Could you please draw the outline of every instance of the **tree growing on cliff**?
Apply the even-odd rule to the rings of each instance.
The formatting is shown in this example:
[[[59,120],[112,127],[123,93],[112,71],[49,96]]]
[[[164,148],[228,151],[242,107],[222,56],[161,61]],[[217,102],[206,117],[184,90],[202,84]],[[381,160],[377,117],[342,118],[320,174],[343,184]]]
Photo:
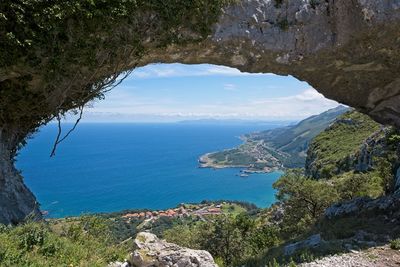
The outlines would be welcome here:
[[[304,175],[302,170],[297,169],[295,170],[290,170],[277,181],[275,182],[273,186],[277,191],[276,196],[277,200],[283,204],[285,209],[282,225],[282,232],[288,236],[303,232],[311,226],[323,213],[326,208],[339,199],[339,197],[335,189],[332,184],[318,180],[314,180]]]

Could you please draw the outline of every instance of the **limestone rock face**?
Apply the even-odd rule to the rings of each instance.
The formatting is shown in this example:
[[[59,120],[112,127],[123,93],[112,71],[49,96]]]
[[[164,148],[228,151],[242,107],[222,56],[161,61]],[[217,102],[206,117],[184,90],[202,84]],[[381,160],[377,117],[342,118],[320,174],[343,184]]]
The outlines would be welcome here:
[[[152,266],[163,267],[171,266],[178,267],[217,267],[210,253],[206,251],[183,248],[175,244],[169,243],[159,239],[154,234],[142,232],[137,235],[135,240],[136,250],[131,254],[131,258],[130,260],[132,265],[138,267],[148,267]]]
[[[381,1],[371,0],[319,0],[315,1],[303,0],[286,0],[279,4],[274,0],[242,0],[224,9],[219,21],[214,25],[214,33],[202,43],[184,46],[174,45],[162,50],[152,49],[141,65],[157,62],[210,63],[235,67],[247,72],[271,72],[284,75],[292,75],[307,82],[327,97],[356,108],[361,111],[368,114],[381,123],[400,126],[400,43],[400,0]]]
[[[301,80],[306,81],[313,87],[327,97],[356,108],[384,124],[400,125],[400,0],[312,0],[240,0],[222,8],[222,13],[216,23],[209,25],[212,33],[203,41],[175,43],[164,48],[160,43],[157,21],[145,31],[146,38],[142,42],[146,55],[140,61],[135,54],[124,56],[127,65],[104,66],[100,68],[82,68],[80,76],[94,79],[75,79],[74,75],[68,77],[63,71],[52,83],[54,88],[78,87],[83,89],[92,84],[94,80],[101,80],[119,71],[159,62],[169,63],[173,62],[190,63],[208,63],[236,67],[243,71],[255,73],[274,73],[284,75],[292,75]],[[0,82],[4,83],[29,74],[31,82],[28,89],[33,92],[38,91],[46,84],[44,74],[38,69],[21,69],[17,66],[9,66],[5,69],[0,66]],[[176,34],[183,40],[197,34],[184,28]],[[149,15],[146,11],[140,21],[149,22],[157,18],[156,14]],[[63,95],[54,89],[48,101],[62,99]],[[48,55],[50,51],[37,51],[44,55]],[[118,54],[123,52],[125,47],[120,47]],[[116,25],[116,31],[125,25]],[[29,110],[35,107],[25,107]],[[77,96],[71,95],[72,99]]]
[[[110,59],[108,64],[100,67],[84,67],[67,75],[62,71],[51,79],[51,85],[44,95],[35,95],[46,87],[48,82],[48,73],[43,73],[41,69],[19,64],[18,60],[12,65],[0,66],[0,88],[6,88],[11,84],[21,86],[19,80],[27,83],[26,94],[17,94],[4,104],[3,113],[8,114],[16,107],[21,107],[15,114],[20,114],[19,120],[25,121],[25,117],[33,118],[30,125],[21,124],[25,129],[13,129],[14,119],[0,126],[0,131],[13,131],[25,138],[28,133],[34,131],[38,126],[54,117],[52,113],[58,110],[61,103],[68,99],[70,109],[88,96],[77,92],[92,88],[93,84],[122,71],[153,63],[207,63],[235,67],[243,71],[255,73],[274,73],[282,75],[292,75],[300,80],[305,81],[325,96],[352,107],[371,116],[378,122],[400,126],[400,0],[312,0],[241,0],[223,8],[221,15],[215,25],[209,25],[212,32],[205,40],[192,43],[174,43],[165,48],[160,44],[158,23],[149,23],[155,27],[144,27],[146,37],[142,42],[146,55],[139,60],[134,52],[125,56],[126,51],[131,51],[131,44],[121,45],[116,51],[99,53],[93,61],[103,62],[108,58],[123,58],[125,63],[121,65]],[[4,223],[19,222],[30,214],[39,214],[35,198],[25,187],[21,179],[7,186],[14,193],[10,194],[4,189],[5,180],[13,182],[8,178],[0,179],[1,203],[2,213],[7,214],[0,219]],[[37,49],[36,54],[43,55],[43,64],[52,64],[54,49],[49,51]],[[144,11],[139,21],[146,24],[158,17]],[[196,34],[187,29],[176,33],[183,40]],[[41,105],[32,100],[33,95],[41,100]],[[127,25],[115,25],[116,32]],[[31,115],[33,110],[40,111],[36,116]],[[18,142],[10,150],[17,150]],[[63,90],[63,88],[74,88],[74,90]],[[41,111],[43,106],[47,107],[46,111]],[[3,176],[9,174],[3,171]]]
[[[15,167],[12,160],[12,153],[7,145],[11,138],[9,136],[5,136],[0,133],[0,224],[16,224],[25,220],[33,220],[40,219],[42,216],[39,209],[39,205],[35,197],[25,184],[22,177]]]
[[[359,214],[371,212],[384,212],[388,214],[394,212],[398,214],[395,216],[400,218],[400,212],[399,214],[400,206],[400,192],[398,189],[394,194],[381,197],[376,199],[372,199],[367,197],[362,197],[351,200],[346,202],[335,204],[331,206],[325,210],[325,218],[330,219],[348,216],[358,216]]]

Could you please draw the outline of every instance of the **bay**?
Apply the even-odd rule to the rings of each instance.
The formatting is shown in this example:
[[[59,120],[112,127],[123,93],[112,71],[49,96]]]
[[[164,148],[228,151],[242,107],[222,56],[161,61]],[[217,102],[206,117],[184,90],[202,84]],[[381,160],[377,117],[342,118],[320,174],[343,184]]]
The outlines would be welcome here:
[[[29,141],[27,146],[21,150],[17,158],[17,167],[21,170],[27,184],[40,201],[42,210],[49,211],[49,217],[73,216],[87,213],[120,211],[118,210],[147,208],[152,209],[164,209],[176,206],[180,203],[199,202],[203,200],[235,200],[251,202],[261,207],[267,207],[275,201],[272,185],[280,176],[282,172],[275,172],[267,174],[254,174],[245,178],[237,176],[239,169],[226,169],[218,170],[198,168],[198,157],[205,153],[233,147],[241,143],[239,136],[246,133],[274,128],[279,125],[272,123],[261,124],[153,123],[132,124],[94,123],[84,123],[79,125],[76,131],[58,147],[56,156],[50,159],[49,155],[57,132],[55,123],[44,127]]]

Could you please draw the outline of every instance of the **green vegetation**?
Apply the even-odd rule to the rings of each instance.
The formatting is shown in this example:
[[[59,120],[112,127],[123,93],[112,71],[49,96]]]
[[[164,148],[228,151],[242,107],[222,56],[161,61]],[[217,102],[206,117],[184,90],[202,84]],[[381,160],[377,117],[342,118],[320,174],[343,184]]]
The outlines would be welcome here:
[[[393,192],[394,180],[394,172],[398,165],[398,150],[400,138],[397,130],[388,127],[384,128],[364,115],[354,111],[346,113],[338,118],[336,122],[332,123],[336,116],[326,125],[327,129],[318,134],[314,132],[315,136],[309,149],[306,170],[300,169],[287,170],[285,174],[279,180],[274,183],[278,203],[270,208],[259,212],[254,216],[259,226],[274,228],[277,239],[275,247],[267,246],[263,252],[252,253],[242,256],[241,264],[248,266],[274,266],[278,264],[309,261],[321,255],[343,252],[344,247],[342,239],[352,238],[361,230],[380,235],[398,235],[400,229],[396,222],[388,222],[385,214],[378,211],[367,211],[356,218],[352,217],[336,218],[330,221],[324,217],[325,210],[333,204],[351,200],[361,197],[377,198]],[[266,148],[266,143],[270,146],[280,147],[279,153],[290,148],[292,144],[298,147],[305,139],[298,138],[309,135],[311,125],[317,125],[316,121],[330,119],[317,116],[300,123],[293,128],[279,129],[245,136],[249,141],[236,149],[243,153],[245,148],[253,152],[259,152]],[[285,244],[304,239],[315,233],[320,233],[327,242],[315,249],[300,250],[288,257],[283,256],[283,249]],[[276,218],[275,213],[281,209],[285,210]],[[228,151],[224,151],[224,159],[229,158]],[[262,142],[263,147],[257,141]],[[222,257],[225,263],[227,259]]]
[[[385,177],[380,176],[378,172],[356,173],[352,171],[350,172],[344,173],[338,176],[334,177],[334,186],[338,193],[340,201],[344,201],[349,200],[359,197],[367,196],[372,198],[376,198],[383,195],[385,191],[384,185],[384,181]]]
[[[144,219],[125,219],[121,216],[127,212],[118,212],[110,214],[89,215],[63,219],[51,219],[41,223],[29,223],[13,227],[0,226],[0,266],[103,266],[112,261],[123,260],[132,250],[132,238],[140,231],[149,230],[159,236],[165,238],[169,241],[186,247],[209,250],[221,264],[231,265],[251,255],[255,255],[267,247],[272,247],[278,240],[276,236],[276,229],[264,226],[253,214],[257,214],[258,210],[253,204],[237,202],[216,201],[216,202],[203,201],[202,204],[185,204],[186,209],[195,208],[203,204],[221,205],[222,213],[218,215],[208,215],[202,219],[195,217],[173,218],[163,217],[145,226],[141,225]]]
[[[256,256],[279,243],[277,228],[269,227],[261,223],[255,218],[250,217],[244,213],[234,216],[220,216],[211,221],[205,222],[199,222],[193,225],[176,226],[164,232],[164,237],[168,241],[184,246],[207,250],[215,257],[226,266],[238,266],[244,260],[252,256]]]
[[[153,221],[135,217],[122,217],[128,213],[144,212],[142,211],[127,211],[91,216],[54,220],[50,220],[46,223],[30,223],[15,227],[0,227],[0,266],[38,266],[49,265],[102,266],[110,261],[123,259],[132,248],[129,240],[139,231],[150,231],[170,242],[186,247],[207,250],[212,254],[220,266],[277,266],[284,264],[291,266],[298,262],[310,261],[320,256],[344,251],[344,240],[354,237],[360,230],[380,236],[399,237],[400,227],[397,220],[390,220],[384,210],[366,210],[355,216],[345,216],[333,219],[325,218],[324,213],[326,209],[336,203],[352,200],[361,197],[377,198],[393,192],[394,184],[394,171],[398,166],[399,133],[392,128],[382,128],[363,115],[355,112],[345,114],[323,132],[316,137],[312,143],[308,168],[314,167],[316,163],[330,165],[333,171],[323,173],[319,176],[308,175],[305,169],[290,169],[273,184],[276,191],[277,203],[266,209],[259,209],[252,204],[228,201],[204,201],[200,204],[184,204],[183,207],[193,213],[186,212],[179,217],[162,216]],[[287,244],[302,240],[318,232],[326,241],[317,248],[307,248],[296,251],[290,255],[284,255],[284,249]],[[371,165],[363,171],[358,171],[354,163],[359,155],[360,145],[365,143],[366,138],[374,145],[364,149],[371,158]],[[313,125],[312,120],[317,120],[318,115],[311,120],[302,122],[289,131],[299,130],[299,125]],[[219,212],[199,215],[198,211],[205,211],[218,206]],[[391,242],[392,249],[399,249],[399,238]],[[241,146],[254,145],[258,142],[252,140]],[[350,163],[346,165],[343,159]]]
[[[167,5],[163,0],[72,0],[68,1],[58,0],[51,1],[35,0],[5,0],[0,2],[0,71],[2,75],[0,85],[2,92],[0,96],[0,125],[7,125],[12,134],[17,136],[13,149],[17,149],[18,144],[24,144],[25,138],[39,127],[52,119],[61,117],[71,110],[78,112],[90,101],[104,97],[103,93],[112,88],[118,81],[118,77],[136,67],[141,58],[146,54],[150,41],[152,49],[162,48],[170,44],[200,42],[209,35],[221,12],[221,8],[229,4],[231,0],[211,0],[169,1]]]
[[[84,216],[76,220],[70,219],[62,223],[58,222],[44,223],[29,223],[14,227],[0,226],[0,265],[5,266],[104,266],[111,261],[122,260],[126,257],[129,249],[133,245],[128,242],[119,244],[114,240],[107,221],[99,217],[91,216]]]
[[[277,191],[276,195],[279,205],[254,213],[228,213],[228,216],[219,216],[207,222],[200,221],[177,225],[165,231],[163,235],[168,241],[192,248],[208,250],[224,266],[280,266],[276,264],[295,264],[294,262],[312,261],[319,256],[344,251],[340,239],[353,237],[360,229],[375,233],[387,234],[389,232],[381,232],[382,218],[371,220],[371,216],[356,218],[345,218],[334,220],[325,220],[324,215],[325,209],[338,202],[346,201],[359,197],[370,197],[375,198],[384,194],[383,179],[378,171],[359,173],[352,171],[327,179],[314,179],[305,175],[304,170],[298,169],[289,170],[279,180],[274,183],[274,187]],[[310,249],[300,250],[289,256],[284,256],[283,248],[286,244],[306,238],[314,233],[321,233],[329,242],[316,249]],[[274,211],[281,206],[284,210],[281,218],[274,218]],[[389,231],[398,232],[398,227],[392,227]]]
[[[383,179],[377,172],[361,173],[349,172],[334,177],[329,180],[323,179],[318,180],[305,176],[303,170],[290,170],[277,181],[273,185],[278,191],[276,196],[278,201],[285,207],[285,211],[281,226],[282,233],[285,238],[294,238],[310,231],[314,227],[316,222],[321,219],[325,209],[335,203],[351,200],[357,197],[367,197],[376,198],[384,194]]]
[[[295,237],[307,231],[321,216],[326,208],[338,200],[338,194],[332,185],[319,181],[314,180],[303,175],[301,170],[293,170],[288,172],[284,175],[273,185],[278,191],[276,195],[278,200],[284,205],[285,209],[282,225],[282,232],[287,237]]]
[[[241,206],[234,204],[226,204],[222,206],[222,211],[226,214],[230,214],[234,216],[241,214],[246,212],[246,209]]]
[[[213,153],[212,156],[214,163],[218,163],[219,165],[236,166],[248,166],[255,163],[257,160],[257,158],[247,153],[247,149],[252,145],[251,143],[247,143],[236,149],[226,150],[219,152]]]
[[[390,248],[396,250],[400,250],[400,239],[393,239],[395,240],[391,240],[390,243]]]
[[[306,167],[313,177],[322,178],[329,178],[339,173],[349,171],[354,168],[354,160],[355,156],[360,150],[360,148],[366,139],[379,131],[381,126],[366,115],[356,112],[349,112],[341,116],[339,120],[326,130],[322,132],[314,138],[309,147],[309,160]],[[379,134],[384,135],[384,131]]]
[[[296,153],[300,154],[306,152],[308,147],[308,143],[316,136],[327,128],[332,123],[336,120],[337,117],[349,110],[343,106],[339,106],[339,107],[326,111],[318,115],[312,116],[304,120],[293,126],[265,131],[248,135],[251,138],[255,140],[263,140],[278,150],[292,154]],[[304,159],[302,163],[301,168],[304,164]]]
[[[210,166],[223,167],[245,167],[251,171],[267,171],[272,169],[285,167],[290,168],[304,167],[308,145],[312,139],[325,129],[339,116],[348,110],[348,109],[340,105],[338,108],[332,109],[315,116],[306,119],[293,126],[289,126],[245,135],[245,142],[236,148],[208,154],[208,162]]]

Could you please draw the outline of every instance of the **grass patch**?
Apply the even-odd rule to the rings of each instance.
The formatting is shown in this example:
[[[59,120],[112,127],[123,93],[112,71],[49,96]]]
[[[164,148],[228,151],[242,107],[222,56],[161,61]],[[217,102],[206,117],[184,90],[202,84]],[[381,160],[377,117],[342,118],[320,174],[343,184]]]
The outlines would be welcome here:
[[[6,227],[2,226],[0,229],[0,266],[105,266],[110,262],[125,259],[132,244],[128,242],[120,245],[111,237],[106,220],[93,216],[85,216],[75,220],[64,221],[66,223],[28,223],[14,227]]]
[[[225,214],[229,214],[235,216],[246,212],[246,209],[239,205],[235,204],[223,204],[221,208],[222,210]]]

